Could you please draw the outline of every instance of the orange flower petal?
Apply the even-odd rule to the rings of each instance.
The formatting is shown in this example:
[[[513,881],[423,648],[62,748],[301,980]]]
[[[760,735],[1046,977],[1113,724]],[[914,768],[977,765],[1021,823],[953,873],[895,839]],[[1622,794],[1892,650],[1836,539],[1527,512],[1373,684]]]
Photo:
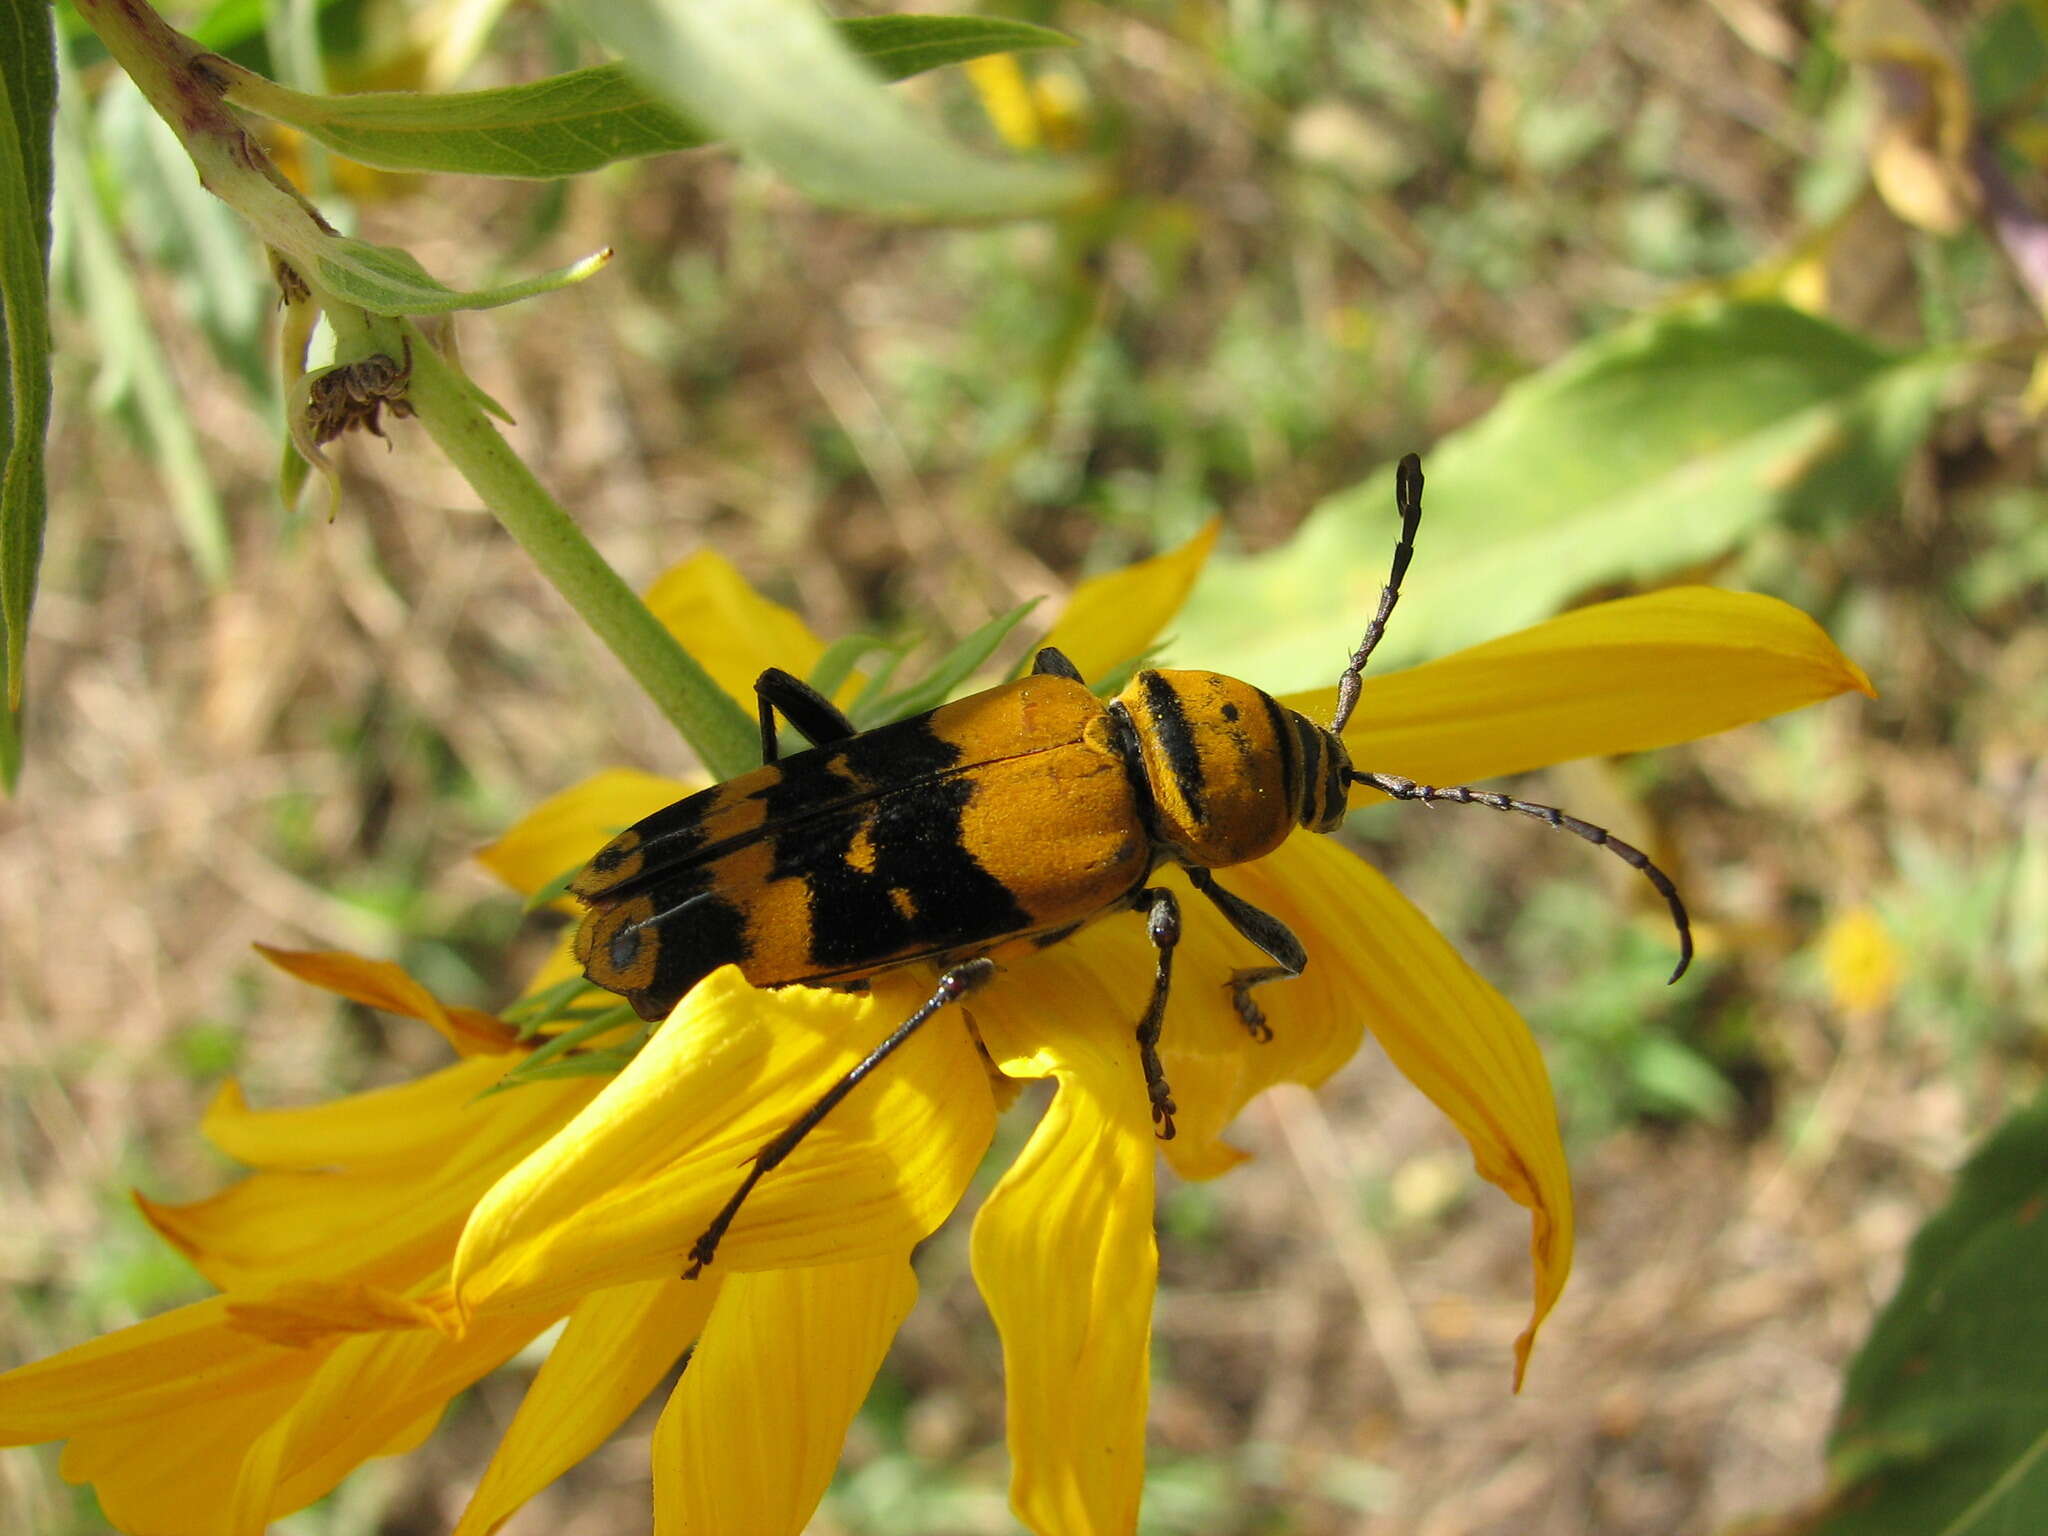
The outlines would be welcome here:
[[[493,1015],[476,1009],[442,1004],[434,994],[398,965],[338,951],[290,951],[259,944],[252,946],[272,965],[308,983],[378,1010],[430,1023],[461,1056],[499,1054],[518,1048],[517,1032]]]
[[[1095,679],[1146,651],[1181,607],[1212,550],[1221,523],[1212,519],[1197,535],[1178,548],[1133,565],[1086,580],[1076,587],[1062,614],[1041,643],[1063,650],[1086,678]]]
[[[741,1182],[748,1161],[922,1002],[930,982],[900,973],[879,978],[864,997],[800,988],[757,993],[729,966],[699,985],[627,1068],[575,1119],[478,1202],[455,1259],[459,1301],[466,1308],[566,1304],[590,1289],[681,1271],[689,1248]],[[893,1251],[935,1229],[957,1201],[992,1135],[994,1111],[984,1067],[962,1021],[941,1013],[832,1113],[751,1196],[715,1259],[727,1273]]]
[[[1114,1030],[1048,1028],[1047,1009],[1022,998],[1007,1002],[987,994],[975,1017],[998,1064],[1013,1076],[1055,1076],[1059,1090],[1023,1152],[976,1216],[972,1245],[973,1272],[1002,1338],[1014,1512],[1024,1525],[1041,1536],[1134,1531],[1142,1485],[1150,1322],[1158,1266],[1153,1232],[1154,1134],[1134,1040]]]
[[[692,1360],[656,1427],[653,1448],[656,1535],[796,1536],[805,1529],[834,1472],[845,1434],[918,1290],[904,1248],[860,1259],[811,1267],[732,1275],[725,1280]]]
[[[1811,618],[1775,598],[1689,586],[1593,605],[1435,661],[1384,676],[1368,675],[1345,742],[1360,767],[1444,785],[1478,780],[1578,758],[1644,750],[1701,737],[1820,701],[1846,691],[1874,692],[1865,673],[1839,651]],[[1332,688],[1289,695],[1282,701],[1319,722],[1330,720],[1336,694]]]
[[[660,1382],[701,1329],[720,1286],[716,1280],[694,1283],[671,1277],[597,1291],[579,1302],[526,1394],[452,1536],[487,1536],[539,1491],[602,1444]]]

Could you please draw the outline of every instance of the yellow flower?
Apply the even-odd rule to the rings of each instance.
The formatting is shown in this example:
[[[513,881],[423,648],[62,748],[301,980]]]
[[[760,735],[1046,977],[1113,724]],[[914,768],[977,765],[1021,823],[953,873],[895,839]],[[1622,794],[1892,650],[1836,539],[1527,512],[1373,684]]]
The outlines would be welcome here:
[[[134,1534],[246,1536],[323,1493],[360,1460],[418,1444],[449,1397],[561,1319],[567,1320],[462,1519],[457,1536],[482,1536],[597,1444],[694,1348],[654,1435],[656,1532],[800,1532],[824,1492],[845,1431],[915,1293],[910,1252],[957,1204],[1017,1079],[1052,1078],[1052,1104],[975,1219],[973,1270],[1003,1340],[1015,1512],[1036,1533],[1129,1533],[1137,1523],[1156,1256],[1151,1220],[1156,1150],[1184,1177],[1213,1177],[1241,1159],[1222,1134],[1249,1099],[1277,1081],[1321,1082],[1357,1049],[1365,1029],[1466,1136],[1482,1174],[1531,1211],[1535,1302],[1514,1375],[1570,1269],[1572,1198],[1541,1055],[1515,1013],[1381,877],[1334,840],[1305,833],[1231,876],[1231,888],[1289,925],[1312,957],[1306,975],[1262,992],[1274,1039],[1253,1042],[1217,982],[1258,957],[1204,903],[1191,901],[1160,1053],[1179,1106],[1177,1140],[1158,1143],[1132,1034],[1153,973],[1141,922],[1109,920],[1022,962],[922,1030],[757,1187],[700,1280],[681,1279],[688,1249],[735,1186],[743,1162],[924,1000],[930,977],[888,973],[863,994],[750,990],[730,968],[703,981],[614,1078],[549,1078],[486,1094],[530,1052],[490,1017],[443,1007],[395,968],[336,956],[273,956],[307,979],[440,1028],[463,1058],[419,1082],[305,1110],[250,1111],[230,1086],[207,1116],[205,1133],[256,1172],[210,1201],[143,1209],[224,1293],[0,1377],[0,1444],[68,1438],[63,1474],[96,1484],[109,1518]],[[1369,679],[1346,742],[1361,765],[1438,784],[1672,743],[1869,685],[1806,617],[1768,598],[1679,588],[1599,605],[1410,671]],[[804,671],[823,644],[703,555],[661,582],[650,599],[681,639],[738,696],[768,664]],[[516,890],[542,891],[614,833],[691,786],[616,770],[552,798],[483,856]],[[1049,639],[1094,676],[1145,647],[1186,593],[1207,540],[1082,589]],[[560,948],[531,990],[575,978]],[[1285,702],[1328,719],[1330,690]]]

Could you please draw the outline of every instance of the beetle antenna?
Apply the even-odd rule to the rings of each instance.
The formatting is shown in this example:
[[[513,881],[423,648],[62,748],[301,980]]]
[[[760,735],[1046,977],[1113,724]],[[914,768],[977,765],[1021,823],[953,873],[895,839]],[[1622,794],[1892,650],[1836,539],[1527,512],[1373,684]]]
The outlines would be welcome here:
[[[1466,786],[1431,787],[1403,777],[1350,770],[1350,781],[1378,790],[1399,800],[1483,805],[1497,810],[1521,813],[1570,832],[1591,843],[1605,848],[1642,873],[1668,904],[1679,937],[1680,958],[1667,983],[1674,983],[1685,973],[1694,955],[1694,945],[1687,911],[1672,880],[1640,850],[1602,828],[1569,815],[1556,808]]]
[[[1402,521],[1402,532],[1394,554],[1390,574],[1381,594],[1377,611],[1339,680],[1337,704],[1330,730],[1341,735],[1356,705],[1361,687],[1361,674],[1371,654],[1379,642],[1400,595],[1400,588],[1414,552],[1413,542],[1419,523],[1424,479],[1418,455],[1410,452],[1399,461],[1396,472],[1396,502]]]

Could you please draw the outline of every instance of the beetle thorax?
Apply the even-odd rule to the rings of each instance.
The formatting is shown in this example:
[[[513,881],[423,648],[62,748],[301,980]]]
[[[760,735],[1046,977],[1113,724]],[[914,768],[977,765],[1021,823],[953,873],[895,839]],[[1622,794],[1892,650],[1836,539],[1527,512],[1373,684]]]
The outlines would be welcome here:
[[[1298,824],[1328,832],[1341,820],[1348,760],[1336,737],[1246,682],[1210,672],[1150,670],[1139,672],[1110,708],[1130,721],[1130,750],[1150,796],[1150,834],[1180,862],[1207,868],[1225,867],[1257,858],[1275,849]]]

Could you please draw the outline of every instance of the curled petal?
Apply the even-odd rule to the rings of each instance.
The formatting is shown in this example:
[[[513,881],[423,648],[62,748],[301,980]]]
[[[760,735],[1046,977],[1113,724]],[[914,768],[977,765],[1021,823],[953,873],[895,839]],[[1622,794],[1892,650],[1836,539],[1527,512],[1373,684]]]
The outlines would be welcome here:
[[[1685,586],[1588,606],[1519,632],[1401,672],[1367,677],[1345,742],[1361,767],[1439,784],[1465,783],[1569,760],[1671,745],[1803,707],[1846,691],[1874,694],[1867,675],[1839,651],[1810,617],[1772,597]],[[1283,701],[1315,720],[1331,718],[1334,688],[1290,695]]]
[[[458,1304],[465,1309],[564,1305],[593,1288],[681,1272],[689,1250],[742,1180],[754,1153],[796,1119],[924,1000],[930,982],[903,974],[884,976],[862,997],[797,987],[757,993],[729,966],[701,982],[629,1066],[584,1111],[483,1196],[462,1237],[455,1264]],[[930,1233],[955,1205],[992,1135],[994,1111],[984,1067],[960,1017],[942,1011],[822,1121],[787,1161],[761,1181],[721,1244],[715,1262],[727,1273],[891,1252]]]
[[[834,1472],[846,1432],[917,1293],[906,1248],[852,1261],[728,1276],[688,1365],[657,1426],[652,1448],[657,1536],[716,1536],[743,1531],[752,1536],[796,1536],[805,1529]]]
[[[1135,1530],[1142,1482],[1150,1323],[1158,1265],[1153,1233],[1154,1134],[1134,1043],[1113,1030],[1083,1037],[1063,1030],[1052,1044],[1023,1000],[976,1009],[977,1022],[1006,1073],[1057,1078],[1057,1093],[1023,1153],[991,1194],[974,1223],[972,1254],[975,1277],[1002,1337],[1014,1511],[1025,1527],[1044,1536],[1110,1536]]]
[[[452,1536],[488,1536],[535,1494],[598,1447],[652,1391],[701,1330],[719,1284],[696,1284],[671,1277],[598,1291],[580,1301],[524,1397]]]
[[[1265,860],[1238,873],[1241,892],[1295,926],[1311,956],[1305,976],[1260,990],[1275,1038],[1271,1047],[1253,1047],[1244,1088],[1263,1089],[1278,1071],[1260,1061],[1295,1029],[1308,1036],[1286,1073],[1312,1085],[1351,1054],[1350,1032],[1362,1022],[1405,1076],[1446,1114],[1470,1145],[1478,1172],[1531,1211],[1534,1304],[1530,1323],[1515,1343],[1515,1379],[1519,1385],[1537,1329],[1560,1295],[1570,1268],[1573,1240],[1572,1194],[1549,1079],[1537,1045],[1520,1016],[1378,872],[1329,839],[1298,837]]]
[[[1558,1298],[1569,1271],[1572,1245],[1571,1191],[1548,1078],[1536,1045],[1518,1015],[1381,875],[1331,839],[1299,834],[1263,860],[1222,872],[1221,884],[1284,922],[1302,942],[1309,958],[1305,974],[1257,989],[1273,1038],[1256,1043],[1238,1018],[1225,985],[1233,970],[1264,961],[1176,872],[1161,871],[1160,882],[1180,890],[1184,920],[1160,1051],[1178,1109],[1176,1139],[1159,1145],[1178,1173],[1195,1178],[1214,1176],[1242,1158],[1221,1134],[1252,1096],[1279,1081],[1319,1084],[1355,1053],[1362,1029],[1373,1032],[1397,1067],[1444,1111],[1471,1146],[1478,1171],[1531,1211],[1534,1306],[1531,1324],[1515,1345],[1518,1381],[1537,1327]],[[1017,967],[1009,986],[1001,976],[973,1002],[976,1019],[995,1059],[1007,1072],[1033,1076],[1034,1050],[1124,1049],[1149,992],[1153,955],[1139,919],[1112,917]],[[1134,1060],[1123,1075],[1134,1085],[1143,1081]]]
[[[1196,536],[1174,550],[1084,581],[1075,589],[1061,615],[1041,643],[1059,648],[1070,657],[1085,678],[1095,679],[1148,650],[1181,607],[1212,550],[1220,523],[1212,519]]]
[[[444,1004],[400,966],[339,951],[289,951],[258,944],[253,947],[270,963],[299,979],[375,1009],[429,1023],[462,1056],[497,1055],[517,1048],[517,1033],[493,1015],[471,1008]]]

